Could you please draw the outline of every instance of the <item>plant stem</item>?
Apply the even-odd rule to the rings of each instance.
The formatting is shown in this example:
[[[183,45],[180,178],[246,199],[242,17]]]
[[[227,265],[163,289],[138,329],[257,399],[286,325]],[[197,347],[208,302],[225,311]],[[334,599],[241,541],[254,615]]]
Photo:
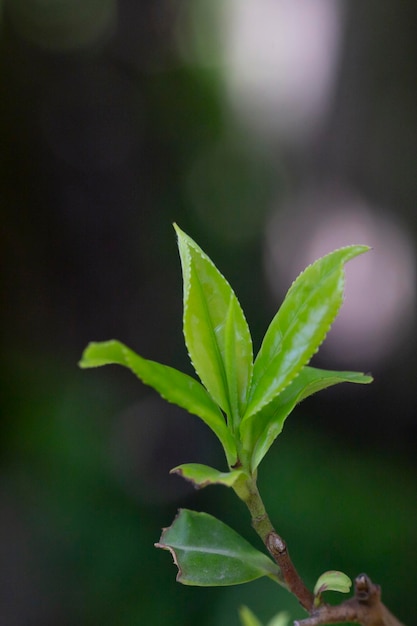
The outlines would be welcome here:
[[[311,612],[313,608],[314,596],[304,583],[291,560],[287,547],[284,541],[275,530],[266,511],[265,507],[257,487],[256,477],[251,477],[242,485],[235,489],[239,497],[244,501],[248,508],[251,515],[252,523],[253,527],[264,543],[267,549],[279,567],[281,571],[283,582],[287,589],[295,595],[305,610]]]
[[[244,501],[250,511],[253,527],[260,537],[281,571],[281,582],[298,600],[303,607],[309,614],[308,618],[294,622],[294,626],[322,626],[329,624],[352,622],[365,626],[404,626],[396,617],[392,615],[382,602],[380,587],[372,582],[366,574],[362,574],[355,579],[355,595],[339,605],[333,606],[322,604],[318,607],[314,607],[314,595],[306,586],[297,571],[290,557],[286,544],[273,527],[258,490],[255,475],[242,482],[235,485],[234,489],[240,499]]]
[[[263,502],[257,487],[256,480],[257,479],[253,478],[246,482],[247,492],[246,490],[244,501],[248,508],[251,515],[252,526],[265,544],[266,546],[267,539],[270,533],[274,532],[274,529],[267,513]]]

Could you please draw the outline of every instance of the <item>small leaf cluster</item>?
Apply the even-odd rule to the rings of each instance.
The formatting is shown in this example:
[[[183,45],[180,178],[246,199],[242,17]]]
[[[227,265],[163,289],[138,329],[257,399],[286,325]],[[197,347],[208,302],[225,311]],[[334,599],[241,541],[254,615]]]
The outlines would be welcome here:
[[[128,367],[146,384],[156,389],[163,398],[198,416],[211,428],[222,444],[230,471],[238,467],[249,473],[253,473],[282,429],[286,418],[300,401],[319,390],[342,382],[369,383],[372,377],[354,372],[337,372],[308,367],[308,363],[324,339],[342,304],[344,281],[344,263],[367,250],[366,246],[349,246],[335,251],[313,263],[293,283],[283,303],[268,328],[257,356],[253,359],[252,339],[246,319],[234,291],[210,259],[191,238],[175,225],[183,272],[184,298],[183,331],[189,356],[201,382],[171,367],[145,359],[116,340],[88,344],[79,366],[86,368],[115,363]],[[182,470],[188,479],[194,476],[198,485],[204,482],[233,482],[233,478],[220,473],[215,477],[211,468],[205,478],[203,468],[194,466]]]
[[[165,399],[199,417],[214,433],[223,447],[228,467],[226,472],[200,464],[184,464],[172,470],[200,487],[216,483],[231,487],[243,501],[255,483],[258,466],[283,428],[285,420],[299,402],[318,391],[342,382],[369,383],[373,378],[357,372],[323,370],[308,365],[330,328],[342,305],[344,288],[344,264],[369,249],[364,245],[354,245],[338,249],[318,260],[301,273],[291,286],[281,306],[268,327],[258,353],[254,359],[251,335],[244,313],[232,288],[210,259],[190,237],[175,225],[183,274],[183,331],[187,350],[199,380],[168,366],[143,358],[117,340],[88,344],[79,365],[85,369],[114,363],[127,367],[147,385],[151,386]],[[181,510],[171,526],[163,531],[158,547],[170,550],[178,567],[178,581],[191,585],[226,585],[243,583],[265,575],[283,585],[280,569],[269,557],[253,548],[241,537],[219,520],[205,513]],[[242,618],[247,625],[258,623],[248,612]],[[331,588],[328,577],[323,584]],[[324,588],[317,589],[317,599]]]

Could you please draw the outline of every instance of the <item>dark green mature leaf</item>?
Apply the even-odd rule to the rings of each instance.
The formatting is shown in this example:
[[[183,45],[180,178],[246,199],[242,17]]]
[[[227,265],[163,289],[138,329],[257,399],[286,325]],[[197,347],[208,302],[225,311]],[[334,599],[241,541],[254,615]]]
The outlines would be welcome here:
[[[241,307],[231,287],[209,258],[190,237],[175,226],[178,237],[178,244],[182,266],[184,289],[184,335],[189,354],[196,371],[202,382],[213,398],[229,417],[233,428],[237,425],[246,407],[247,399],[252,373],[253,362],[252,344],[249,329]]]
[[[365,246],[349,246],[332,252],[311,265],[298,277],[289,290],[281,307],[269,326],[255,362],[248,406],[244,418],[247,419],[258,412],[283,390],[308,362],[324,339],[339,310],[343,298],[344,276],[344,263],[369,249]]]
[[[209,586],[222,586],[245,583],[266,575],[280,583],[280,571],[278,567],[269,557],[255,549],[243,538],[232,529],[216,518],[208,514],[182,509],[179,513],[170,527],[163,530],[160,541],[156,546],[170,551],[178,568],[177,580],[186,585]]]
[[[189,481],[193,483],[195,487],[202,488],[214,484],[220,484],[229,487],[233,487],[238,480],[244,480],[248,478],[247,474],[242,470],[233,470],[229,472],[222,472],[206,465],[194,463],[180,465],[172,469],[169,473],[177,474]]]
[[[86,368],[96,367],[108,364],[118,364],[127,367],[132,371],[146,384],[154,388],[164,399],[175,404],[200,417],[213,431],[218,437],[224,448],[229,465],[233,465],[236,460],[236,450],[234,440],[227,426],[223,415],[218,407],[204,388],[197,380],[173,368],[142,358],[119,341],[113,340],[105,342],[93,342],[88,345],[83,354],[79,367]]]
[[[373,381],[371,376],[356,372],[326,370],[305,366],[287,388],[252,418],[244,419],[241,424],[241,438],[245,449],[253,450],[252,463],[252,471],[257,467],[276,438],[282,431],[286,417],[290,414],[296,405],[304,399],[313,394],[328,387],[345,382],[361,384],[367,384]]]

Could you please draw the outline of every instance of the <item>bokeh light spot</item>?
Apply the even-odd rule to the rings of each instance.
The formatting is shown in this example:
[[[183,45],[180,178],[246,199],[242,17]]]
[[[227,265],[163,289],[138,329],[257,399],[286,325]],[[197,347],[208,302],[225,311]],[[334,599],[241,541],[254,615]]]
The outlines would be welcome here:
[[[339,56],[341,21],[340,5],[330,0],[317,0],[311,3],[300,0],[248,0],[244,2],[236,1],[228,3],[229,13],[228,28],[225,34],[224,48],[226,83],[233,106],[251,126],[267,138],[272,136],[291,142],[304,143],[319,125],[327,109],[333,88]]]
[[[280,303],[289,284],[309,263],[335,249],[348,244],[366,244],[372,247],[372,251],[349,262],[346,267],[345,302],[325,342],[320,350],[337,363],[368,368],[387,357],[401,344],[415,315],[415,252],[414,247],[405,229],[395,218],[393,214],[374,209],[365,202],[347,194],[327,193],[317,196],[307,196],[283,212],[277,212],[268,224],[266,239],[266,272],[271,289]]]

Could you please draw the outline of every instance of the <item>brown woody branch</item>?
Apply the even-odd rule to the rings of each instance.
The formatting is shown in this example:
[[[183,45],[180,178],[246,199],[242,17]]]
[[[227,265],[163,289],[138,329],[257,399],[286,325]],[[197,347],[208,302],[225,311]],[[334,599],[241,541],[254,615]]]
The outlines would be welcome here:
[[[381,601],[381,590],[379,585],[373,584],[369,577],[365,574],[360,574],[355,581],[355,595],[341,604],[336,606],[322,605],[318,608],[310,612],[310,617],[303,620],[294,622],[294,626],[323,626],[327,624],[331,624],[349,622],[357,623],[363,626],[405,626],[394,616],[393,616]]]
[[[255,477],[248,481],[234,486],[237,495],[246,503],[251,515],[253,527],[261,538],[272,557],[280,568],[280,581],[298,600],[303,608],[310,614],[308,618],[294,622],[294,626],[322,626],[329,624],[352,622],[365,626],[405,626],[397,618],[390,613],[381,600],[381,591],[379,585],[374,584],[366,574],[359,575],[355,581],[355,592],[353,597],[336,606],[332,606],[325,604],[316,607],[314,594],[308,589],[299,574],[291,559],[285,542],[277,533],[273,527],[265,508],[258,490]]]
[[[289,591],[295,595],[304,609],[311,613],[314,603],[314,594],[308,589],[298,573],[290,557],[285,543],[279,535],[273,530],[266,538],[265,544],[268,550],[280,568],[283,579]]]
[[[300,603],[308,613],[312,610],[314,602],[314,596],[304,583],[291,560],[287,547],[284,541],[276,532],[273,527],[258,490],[255,478],[240,485],[239,484],[234,487],[237,494],[246,504],[250,512],[252,520],[252,526],[261,538],[268,550],[280,569],[281,577],[281,583],[292,593],[296,596]]]

